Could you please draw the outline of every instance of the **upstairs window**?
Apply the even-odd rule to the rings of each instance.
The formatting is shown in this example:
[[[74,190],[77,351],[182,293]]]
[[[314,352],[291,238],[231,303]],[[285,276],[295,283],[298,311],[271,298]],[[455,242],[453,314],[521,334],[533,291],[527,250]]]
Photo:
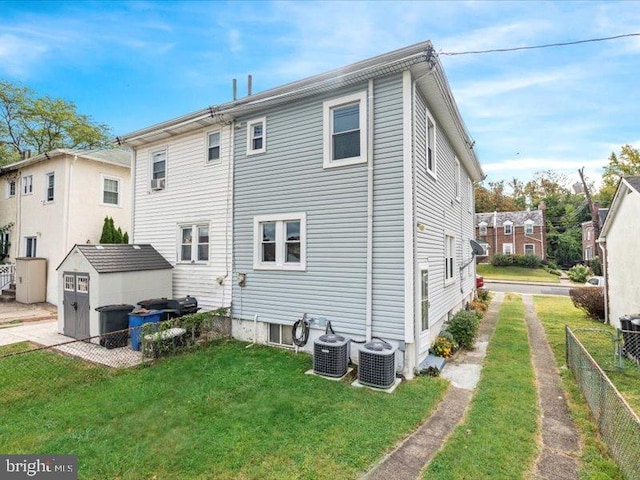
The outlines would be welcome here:
[[[324,152],[323,167],[327,168],[367,162],[366,123],[366,92],[361,92],[336,99],[328,100],[323,103],[324,141]]]
[[[33,193],[33,179],[32,175],[27,175],[29,176],[24,176],[22,179],[22,191],[23,195],[29,195]]]
[[[47,187],[45,196],[46,202],[53,202],[54,198],[55,182],[55,174],[53,173],[48,173],[46,176],[46,185]]]
[[[436,154],[435,131],[435,125],[431,117],[427,114],[426,123],[427,128],[426,135],[426,166],[427,172],[435,176],[436,172]]]
[[[511,222],[506,222],[503,224],[504,230],[504,234],[507,235],[512,235],[513,233],[513,223]]]
[[[247,155],[262,153],[266,151],[266,118],[255,119],[247,122]]]
[[[526,220],[524,227],[526,236],[527,235],[533,235],[534,231],[534,225],[532,221],[528,220],[527,222]]]
[[[9,182],[8,180],[7,191],[7,198],[10,198],[15,197],[16,193],[16,181],[14,180],[10,180]]]
[[[207,162],[215,161],[220,159],[220,132],[209,132],[207,135]]]
[[[488,235],[487,234],[487,223],[483,222],[482,221],[479,225],[479,235],[484,236]]]
[[[151,178],[150,187],[152,191],[164,190],[166,187],[166,150],[162,150],[151,153]]]
[[[306,270],[306,214],[286,214],[284,215],[270,215],[254,217],[254,269],[291,270]]]
[[[112,205],[119,205],[119,197],[120,183],[118,179],[105,177],[103,180],[103,204]]]

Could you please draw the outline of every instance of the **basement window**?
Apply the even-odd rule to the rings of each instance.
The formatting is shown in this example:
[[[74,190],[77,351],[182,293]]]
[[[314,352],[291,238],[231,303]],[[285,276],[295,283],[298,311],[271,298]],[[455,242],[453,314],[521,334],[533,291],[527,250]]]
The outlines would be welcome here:
[[[277,345],[288,346],[293,346],[292,333],[292,326],[269,323],[269,343]]]

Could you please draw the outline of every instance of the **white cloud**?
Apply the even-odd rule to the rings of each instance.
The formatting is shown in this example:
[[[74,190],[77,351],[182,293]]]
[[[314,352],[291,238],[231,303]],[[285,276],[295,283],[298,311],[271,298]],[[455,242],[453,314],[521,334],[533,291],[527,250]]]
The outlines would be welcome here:
[[[36,65],[45,54],[49,51],[49,47],[43,42],[32,40],[24,39],[14,35],[5,33],[0,35],[0,72],[13,77],[23,78],[31,70],[32,66]]]
[[[234,29],[229,30],[228,35],[229,48],[232,53],[239,53],[243,48],[240,31],[234,28]]]

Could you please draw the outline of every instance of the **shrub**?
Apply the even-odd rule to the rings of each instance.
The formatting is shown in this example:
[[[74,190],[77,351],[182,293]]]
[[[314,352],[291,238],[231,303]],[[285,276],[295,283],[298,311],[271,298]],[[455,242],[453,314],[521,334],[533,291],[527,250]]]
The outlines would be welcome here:
[[[474,300],[470,302],[469,307],[472,310],[479,312],[485,312],[487,308],[487,305],[483,302],[479,300]]]
[[[456,350],[455,342],[441,334],[436,339],[430,349],[430,353],[437,356],[446,358],[450,358]]]
[[[589,277],[593,275],[593,274],[590,268],[584,265],[576,264],[567,272],[568,277],[574,282],[579,283],[585,283]]]
[[[541,258],[535,255],[528,254],[526,255],[518,254],[508,255],[497,253],[492,257],[491,263],[493,266],[502,267],[515,266],[529,268],[539,268],[542,266],[542,262]]]
[[[590,262],[590,267],[595,275],[600,276],[604,275],[603,274],[603,272],[601,262],[599,257],[594,257]]]
[[[603,287],[578,287],[570,289],[569,294],[574,306],[584,311],[592,319],[604,322],[605,314],[604,289]]]
[[[481,288],[476,290],[477,299],[486,304],[488,304],[490,299],[490,294],[488,290],[483,288]]]
[[[454,315],[449,322],[446,329],[452,334],[455,341],[460,347],[468,350],[472,349],[478,332],[479,322],[479,318],[475,311],[471,311],[461,310]]]

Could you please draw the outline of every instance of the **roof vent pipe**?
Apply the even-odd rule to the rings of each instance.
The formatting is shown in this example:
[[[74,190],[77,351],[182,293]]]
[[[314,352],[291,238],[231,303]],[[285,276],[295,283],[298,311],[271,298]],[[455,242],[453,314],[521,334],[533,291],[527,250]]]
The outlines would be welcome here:
[[[247,95],[250,96],[252,95],[252,75],[248,75],[248,82],[247,91]]]
[[[233,78],[232,82],[233,100],[234,101],[238,100],[237,99],[237,79],[235,78]]]

